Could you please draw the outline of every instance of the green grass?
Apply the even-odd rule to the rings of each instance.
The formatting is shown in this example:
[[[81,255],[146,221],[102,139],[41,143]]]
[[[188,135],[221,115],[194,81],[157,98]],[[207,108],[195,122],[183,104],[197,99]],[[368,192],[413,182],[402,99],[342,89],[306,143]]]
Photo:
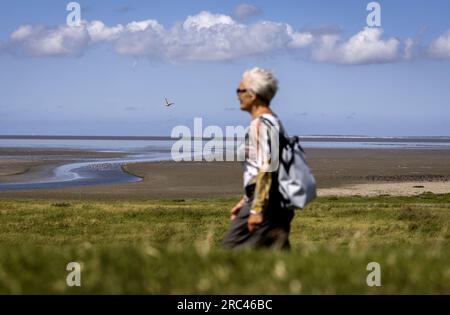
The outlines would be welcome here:
[[[89,202],[65,201],[54,203],[47,201],[0,201],[0,293],[60,293],[64,294],[109,293],[195,294],[200,293],[223,294],[244,293],[248,294],[349,293],[450,293],[450,194],[436,195],[430,193],[412,197],[320,197],[303,211],[298,211],[292,224],[291,241],[293,249],[287,253],[267,250],[231,252],[220,249],[220,241],[229,225],[228,211],[238,199]],[[82,264],[82,287],[67,287],[65,281],[67,273],[66,266],[71,260]],[[367,287],[366,282],[366,266],[373,260],[381,265],[381,287]]]

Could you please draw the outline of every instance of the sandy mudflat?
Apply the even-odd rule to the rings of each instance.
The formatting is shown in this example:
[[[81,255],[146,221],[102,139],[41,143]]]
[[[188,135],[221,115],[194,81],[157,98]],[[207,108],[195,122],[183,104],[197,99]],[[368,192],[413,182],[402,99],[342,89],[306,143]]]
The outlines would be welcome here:
[[[5,178],[19,175],[27,173],[30,169],[37,166],[42,164],[42,162],[40,161],[25,161],[10,159],[6,159],[4,160],[0,160],[0,180],[4,179]]]
[[[450,181],[440,182],[409,182],[398,183],[371,183],[347,185],[335,188],[322,188],[318,190],[318,196],[352,196],[356,195],[365,196],[378,196],[382,195],[399,196],[408,196],[415,195],[427,192],[431,192],[438,194],[450,193]]]
[[[108,152],[94,151],[90,151],[71,149],[50,149],[28,148],[6,147],[0,147],[0,156],[21,156],[26,157],[35,156],[58,157],[71,157],[75,158],[78,157],[85,158],[108,157],[117,157],[124,156],[124,154],[120,152]]]
[[[52,171],[55,167],[59,165],[64,164],[64,162],[57,160],[34,161],[30,161],[9,159],[0,159],[0,183],[12,183],[33,180],[39,178],[44,178],[52,176]]]
[[[450,193],[450,150],[414,150],[382,149],[308,149],[307,154],[308,160],[314,172],[318,185],[320,195],[377,195],[381,194],[398,195],[412,195],[427,191],[438,193]],[[94,200],[128,199],[137,200],[161,198],[177,199],[239,196],[242,192],[242,164],[235,162],[174,162],[168,161],[130,164],[124,167],[126,171],[144,178],[141,182],[121,184],[58,189],[45,189],[21,191],[0,192],[0,199],[63,199]],[[26,165],[16,165],[17,169],[26,169]],[[26,171],[20,176],[26,176],[31,171]],[[56,159],[53,163],[61,163]]]
[[[123,153],[86,151],[76,150],[50,149],[38,149],[2,147],[0,150],[0,183],[11,183],[24,182],[41,178],[46,178],[52,176],[55,167],[69,162],[87,158],[99,158],[120,157],[125,155]],[[44,156],[45,160],[41,160]]]

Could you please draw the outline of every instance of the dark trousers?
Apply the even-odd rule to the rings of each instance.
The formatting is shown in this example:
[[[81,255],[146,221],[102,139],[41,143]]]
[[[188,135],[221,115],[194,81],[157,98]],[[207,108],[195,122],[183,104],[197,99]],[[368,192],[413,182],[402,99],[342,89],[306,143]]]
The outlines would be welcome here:
[[[290,224],[294,216],[294,210],[281,207],[279,202],[275,198],[271,199],[267,208],[263,214],[263,222],[257,229],[252,232],[248,231],[248,218],[250,214],[250,210],[252,199],[245,203],[232,223],[222,242],[223,247],[228,249],[251,248],[258,248],[267,247],[277,249],[289,249],[290,245],[289,240]]]

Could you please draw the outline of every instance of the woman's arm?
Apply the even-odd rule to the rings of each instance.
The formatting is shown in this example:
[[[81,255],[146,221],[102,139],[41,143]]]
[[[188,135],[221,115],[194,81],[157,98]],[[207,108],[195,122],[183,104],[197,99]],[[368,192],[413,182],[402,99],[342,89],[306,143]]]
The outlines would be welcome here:
[[[266,209],[268,204],[269,198],[270,189],[272,184],[272,178],[273,172],[268,172],[260,171],[256,177],[254,199],[252,203],[251,210],[251,214],[262,214],[265,209]]]

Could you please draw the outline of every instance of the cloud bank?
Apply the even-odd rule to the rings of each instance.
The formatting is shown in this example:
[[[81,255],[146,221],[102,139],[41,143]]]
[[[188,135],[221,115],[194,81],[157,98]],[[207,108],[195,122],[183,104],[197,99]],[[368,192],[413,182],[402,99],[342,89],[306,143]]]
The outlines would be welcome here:
[[[373,28],[365,27],[363,30],[356,34],[346,41],[342,41],[338,35],[325,35],[318,39],[320,43],[312,52],[312,58],[317,61],[326,62],[330,62],[342,64],[359,64],[382,63],[393,62],[399,59],[401,42],[398,39],[392,38],[385,40],[382,39],[383,30],[378,28]]]
[[[61,26],[54,28],[49,28],[42,26],[38,26],[22,25],[10,35],[10,40],[6,45],[6,49],[15,54],[31,56],[80,56],[88,46],[90,39],[89,35],[86,29],[82,27],[78,28],[73,28],[66,26]]]
[[[170,28],[166,28],[156,20],[152,19],[131,22],[125,25],[108,26],[101,21],[83,21],[79,27],[61,26],[57,27],[22,25],[11,34],[9,40],[0,45],[0,51],[19,56],[45,56],[74,57],[81,56],[89,47],[101,44],[110,45],[115,52],[122,55],[138,56],[170,61],[186,60],[201,61],[213,61],[232,60],[250,56],[276,54],[298,54],[307,59],[318,62],[352,65],[386,63],[404,61],[411,58],[415,43],[411,39],[383,38],[383,29],[367,27],[349,38],[343,38],[342,33],[335,28],[309,29],[296,31],[291,25],[282,22],[264,21],[248,24],[237,21],[231,16],[203,11],[195,15],[189,16],[183,21],[177,23]],[[426,51],[426,57],[438,59],[450,59],[450,30],[431,42]],[[241,7],[240,13],[235,13],[242,19],[256,13],[257,8]]]
[[[437,38],[437,39],[433,40],[428,49],[428,52],[430,56],[438,59],[450,59],[450,28],[448,31]]]

